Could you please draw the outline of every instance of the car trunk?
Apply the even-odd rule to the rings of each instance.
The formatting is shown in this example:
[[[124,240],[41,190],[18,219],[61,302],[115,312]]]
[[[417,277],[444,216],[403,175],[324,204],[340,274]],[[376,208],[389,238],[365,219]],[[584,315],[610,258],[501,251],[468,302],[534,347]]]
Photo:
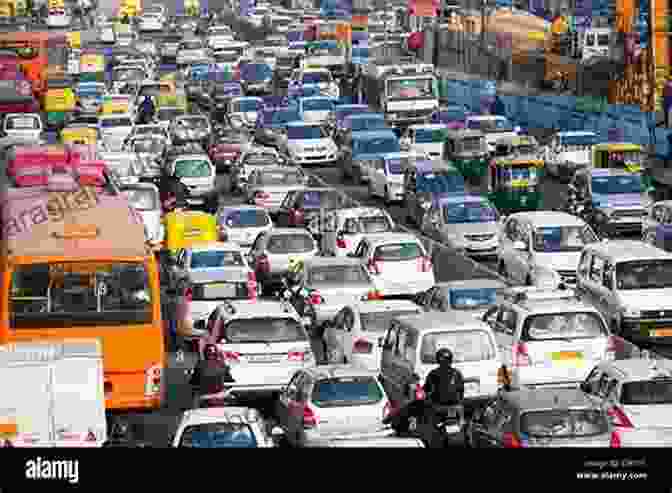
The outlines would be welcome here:
[[[307,252],[287,253],[279,253],[275,254],[271,252],[267,253],[270,262],[271,272],[278,273],[286,272],[289,269],[290,259],[305,261],[316,256],[316,249],[313,249]]]
[[[560,373],[567,372],[568,376],[573,376],[569,381],[580,381],[592,367],[605,358],[607,347],[607,337],[597,337],[595,338],[584,338],[541,340],[526,341],[527,352],[532,366],[543,366],[552,368]]]

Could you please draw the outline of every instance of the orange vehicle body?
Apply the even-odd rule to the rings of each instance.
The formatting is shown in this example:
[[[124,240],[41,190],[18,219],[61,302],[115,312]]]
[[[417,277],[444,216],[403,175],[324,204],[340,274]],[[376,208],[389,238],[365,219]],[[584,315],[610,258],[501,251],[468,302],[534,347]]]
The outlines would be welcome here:
[[[9,32],[0,34],[0,49],[8,49],[13,50],[23,48],[31,48],[37,51],[36,55],[26,59],[19,58],[19,64],[32,85],[35,96],[39,99],[46,88],[46,72],[48,68],[54,69],[59,68],[64,71],[67,69],[67,35],[63,33],[37,32]]]
[[[159,268],[153,253],[145,244],[144,228],[140,219],[119,191],[83,184],[75,191],[55,192],[42,186],[24,187],[8,187],[2,193],[3,228],[0,258],[0,344],[22,341],[75,338],[98,338],[102,343],[103,351],[106,409],[115,411],[159,409],[163,402],[166,360],[160,299]],[[140,310],[134,305],[127,305],[129,297],[121,293],[128,279],[132,279],[130,291],[147,293]],[[142,272],[139,277],[124,277],[123,268],[132,274]],[[30,308],[38,298],[43,305],[39,310]]]

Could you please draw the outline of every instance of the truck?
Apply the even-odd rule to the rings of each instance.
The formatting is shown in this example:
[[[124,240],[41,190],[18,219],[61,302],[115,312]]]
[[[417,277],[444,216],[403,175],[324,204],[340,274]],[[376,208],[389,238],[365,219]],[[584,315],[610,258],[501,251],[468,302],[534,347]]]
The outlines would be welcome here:
[[[0,346],[0,446],[27,447],[99,447],[107,440],[102,350],[99,339],[65,339],[60,341],[28,342],[18,342]]]
[[[377,111],[383,113],[388,124],[399,127],[419,123],[428,123],[432,114],[439,108],[438,82],[433,64],[419,63],[414,63],[412,59],[403,57],[396,59],[371,59],[365,66],[363,72],[363,93],[368,103]]]

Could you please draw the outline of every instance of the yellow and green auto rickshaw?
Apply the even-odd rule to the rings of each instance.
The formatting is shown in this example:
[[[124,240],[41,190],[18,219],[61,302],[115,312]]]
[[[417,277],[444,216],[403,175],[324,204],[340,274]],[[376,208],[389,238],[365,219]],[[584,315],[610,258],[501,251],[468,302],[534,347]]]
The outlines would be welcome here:
[[[48,74],[46,82],[46,90],[43,94],[42,101],[43,108],[46,114],[48,126],[56,126],[64,123],[68,115],[74,112],[76,104],[76,98],[73,90],[74,84],[73,78],[69,75],[60,71],[59,73]]]
[[[490,162],[487,181],[488,185],[488,197],[502,214],[509,214],[515,212],[537,210],[542,206],[541,193],[539,187],[541,178],[543,174],[544,162],[539,158],[520,157],[519,156],[495,157]]]
[[[488,164],[488,148],[485,135],[481,130],[460,129],[453,130],[445,130],[445,137],[443,153],[443,159],[455,166],[466,180],[471,183],[480,183],[487,174]]]
[[[79,145],[96,146],[97,142],[98,133],[97,129],[88,127],[68,127],[61,130],[60,134],[61,142],[67,145],[71,145],[75,144]]]
[[[630,143],[602,143],[593,146],[592,155],[592,164],[594,168],[605,168],[623,170],[630,173],[642,174],[642,183],[646,189],[651,189],[654,185],[653,181],[644,168],[644,151],[641,145]]]
[[[200,1],[198,0],[184,0],[184,12],[186,16],[193,17],[200,17],[201,12]]]

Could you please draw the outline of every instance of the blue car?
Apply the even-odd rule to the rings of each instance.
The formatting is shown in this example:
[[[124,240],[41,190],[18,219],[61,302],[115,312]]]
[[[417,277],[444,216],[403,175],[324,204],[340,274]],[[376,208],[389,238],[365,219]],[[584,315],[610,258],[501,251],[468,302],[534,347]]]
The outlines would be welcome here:
[[[334,138],[338,145],[344,145],[348,143],[353,133],[363,131],[383,130],[391,128],[386,123],[384,115],[379,113],[374,113],[370,112],[352,114],[345,117],[341,126],[341,130],[337,132]]]
[[[393,130],[388,128],[383,130],[365,131],[353,133],[349,144],[343,146],[343,170],[344,178],[352,179],[357,185],[368,181],[368,172],[365,171],[370,167],[370,162],[382,156],[387,154],[400,152],[399,138]]]
[[[356,114],[369,113],[371,112],[370,108],[366,105],[362,104],[338,104],[335,108],[332,121],[330,123],[331,130],[336,132],[342,130],[344,121],[348,116]]]

